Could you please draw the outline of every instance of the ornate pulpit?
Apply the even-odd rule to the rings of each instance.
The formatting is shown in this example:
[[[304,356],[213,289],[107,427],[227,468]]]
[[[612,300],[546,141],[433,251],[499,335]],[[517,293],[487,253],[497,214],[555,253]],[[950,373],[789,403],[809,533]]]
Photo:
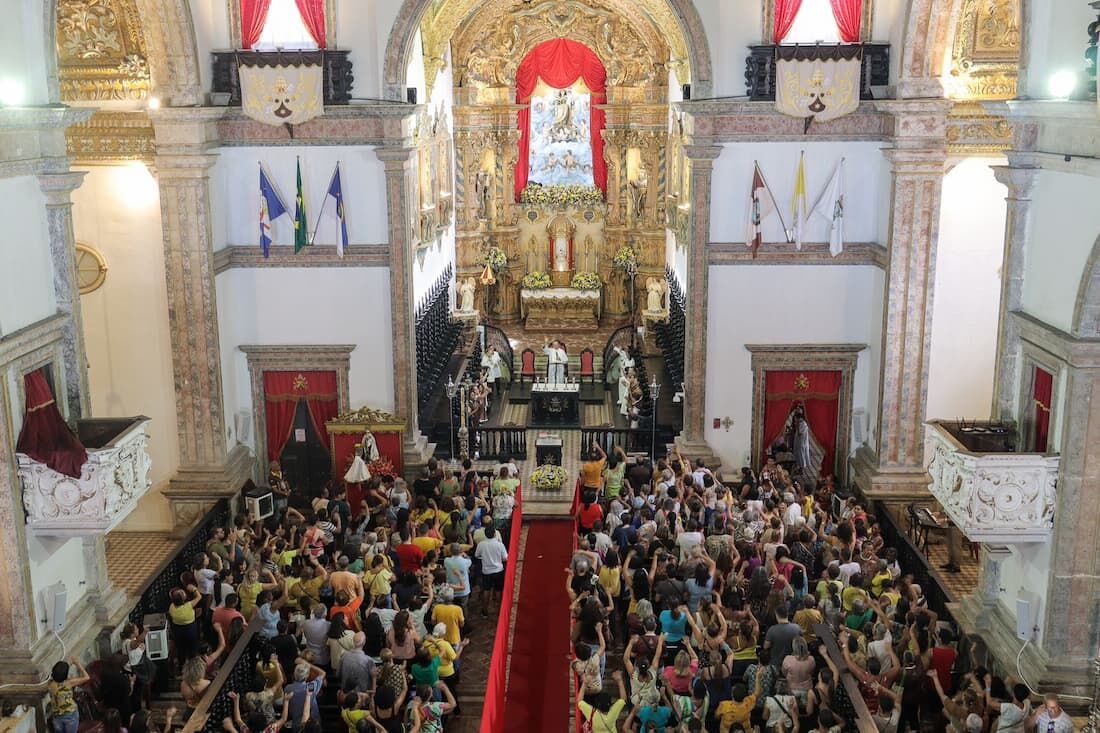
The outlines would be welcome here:
[[[368,433],[372,436],[378,453],[378,459],[368,462],[368,469],[373,476],[387,474],[400,477],[403,471],[402,456],[403,436],[406,426],[405,421],[384,411],[363,407],[325,422],[326,431],[329,436],[330,448],[333,464],[333,475],[342,480],[353,461],[357,448],[363,445]],[[348,500],[353,511],[357,511],[362,495],[362,485],[348,484]]]

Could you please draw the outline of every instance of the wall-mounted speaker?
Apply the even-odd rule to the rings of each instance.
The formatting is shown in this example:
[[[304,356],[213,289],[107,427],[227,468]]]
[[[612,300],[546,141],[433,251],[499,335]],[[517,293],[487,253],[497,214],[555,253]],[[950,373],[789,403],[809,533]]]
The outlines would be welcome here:
[[[682,96],[684,100],[691,100],[691,84],[683,84],[682,87]]]
[[[59,632],[65,627],[67,611],[67,591],[64,583],[59,582],[43,590],[47,632]]]
[[[252,414],[247,410],[241,410],[236,413],[234,421],[235,431],[239,442],[244,443],[251,444],[252,430],[253,423],[252,418]]]
[[[413,87],[407,87],[407,99],[408,103],[413,104],[417,104],[417,88]]]

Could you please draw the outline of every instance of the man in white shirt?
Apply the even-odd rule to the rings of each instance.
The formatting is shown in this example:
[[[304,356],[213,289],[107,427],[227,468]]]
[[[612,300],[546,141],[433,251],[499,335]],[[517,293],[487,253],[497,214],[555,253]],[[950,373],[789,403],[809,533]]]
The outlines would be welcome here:
[[[849,586],[851,577],[860,572],[862,570],[860,563],[853,558],[851,553],[847,548],[841,549],[841,560],[843,561],[839,566],[840,577],[839,578],[845,587]]]
[[[568,359],[564,346],[560,341],[555,340],[544,345],[543,350],[548,359],[547,376],[549,383],[565,383],[565,370]]]
[[[679,549],[679,559],[680,563],[685,563],[690,556],[691,549],[695,546],[703,544],[704,540],[703,532],[699,531],[697,522],[693,519],[689,519],[685,527],[686,531],[680,533],[676,539],[676,543]]]
[[[1071,718],[1061,707],[1059,699],[1055,693],[1045,694],[1043,706],[1037,710],[1029,724],[1028,731],[1033,723],[1036,733],[1073,733],[1075,727]]]
[[[494,527],[489,526],[485,528],[485,539],[477,544],[474,556],[481,561],[482,583],[481,597],[482,615],[488,616],[488,604],[492,599],[499,603],[504,586],[505,564],[508,558],[508,550],[501,541]]]

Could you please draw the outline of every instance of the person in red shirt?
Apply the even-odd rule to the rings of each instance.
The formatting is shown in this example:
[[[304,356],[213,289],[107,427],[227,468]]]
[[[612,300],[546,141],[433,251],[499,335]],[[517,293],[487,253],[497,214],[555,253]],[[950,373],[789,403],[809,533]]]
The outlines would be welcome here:
[[[403,572],[407,571],[413,573],[418,572],[423,564],[425,554],[418,546],[412,543],[411,537],[407,529],[402,529],[401,534],[402,542],[395,549],[399,563],[399,569]]]
[[[240,618],[247,626],[247,621],[239,610],[239,597],[234,592],[226,596],[224,600],[224,606],[214,609],[212,616],[212,622],[220,626],[226,639],[230,639],[230,630],[234,619]]]
[[[930,667],[935,670],[942,689],[947,691],[951,688],[952,670],[958,653],[951,645],[954,640],[952,632],[946,628],[938,631],[936,635],[937,644],[931,651]],[[927,685],[932,688],[930,679]]]
[[[575,516],[578,522],[578,528],[579,534],[583,536],[591,532],[595,522],[603,520],[603,510],[595,500],[594,492],[586,490],[582,498],[582,503],[577,509]]]
[[[339,591],[335,597],[335,602],[330,611],[330,619],[335,618],[337,614],[343,614],[348,628],[356,632],[361,631],[358,611],[362,603],[363,598],[360,594],[353,597],[346,591]]]

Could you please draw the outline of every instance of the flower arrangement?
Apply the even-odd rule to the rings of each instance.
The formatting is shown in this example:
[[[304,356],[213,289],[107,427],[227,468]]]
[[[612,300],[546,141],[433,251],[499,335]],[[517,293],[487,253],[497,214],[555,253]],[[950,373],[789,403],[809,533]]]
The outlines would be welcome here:
[[[637,268],[637,256],[635,250],[629,245],[622,245],[613,257],[613,267],[620,270],[629,271]]]
[[[368,470],[373,478],[374,475],[378,477],[385,476],[397,477],[398,474],[392,462],[384,456],[380,456],[379,458],[372,461],[368,464]]]
[[[550,288],[552,283],[549,273],[538,271],[526,273],[522,279],[522,287],[526,289],[538,290]]]
[[[599,205],[603,205],[604,199],[602,191],[594,185],[560,185],[542,186],[528,184],[520,194],[520,204],[550,205],[564,207],[572,206],[580,208]]]
[[[548,463],[537,468],[531,475],[531,482],[535,489],[540,490],[558,490],[563,486],[567,476],[567,472],[563,467]]]
[[[507,264],[507,256],[502,249],[496,246],[491,246],[486,253],[484,263],[494,271],[498,272],[504,268]]]
[[[575,289],[589,290],[601,288],[602,283],[599,274],[595,272],[580,271],[575,274],[571,282],[571,287]]]

